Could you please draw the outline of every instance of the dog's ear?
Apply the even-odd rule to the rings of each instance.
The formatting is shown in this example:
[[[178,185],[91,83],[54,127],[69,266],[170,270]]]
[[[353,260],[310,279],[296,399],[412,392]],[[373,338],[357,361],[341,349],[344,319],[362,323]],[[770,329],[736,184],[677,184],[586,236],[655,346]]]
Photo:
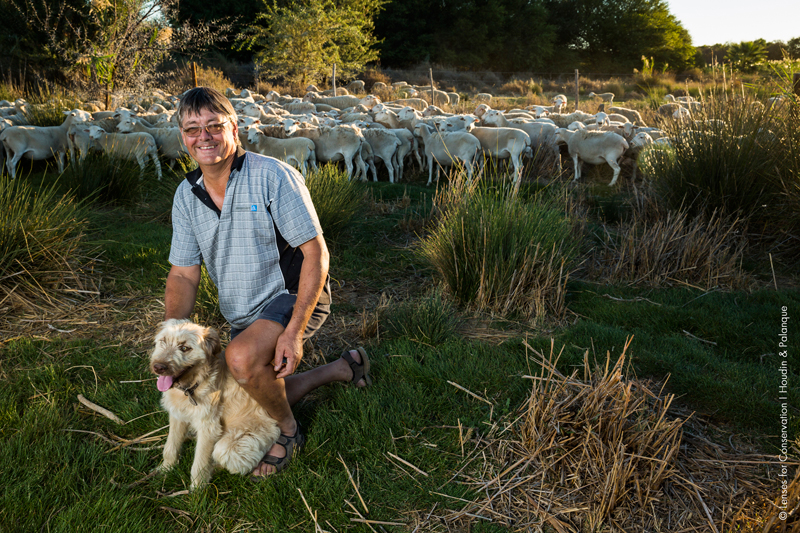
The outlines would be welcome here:
[[[211,356],[217,356],[221,352],[222,348],[221,341],[218,332],[213,328],[206,328],[205,334],[203,339],[205,352]]]

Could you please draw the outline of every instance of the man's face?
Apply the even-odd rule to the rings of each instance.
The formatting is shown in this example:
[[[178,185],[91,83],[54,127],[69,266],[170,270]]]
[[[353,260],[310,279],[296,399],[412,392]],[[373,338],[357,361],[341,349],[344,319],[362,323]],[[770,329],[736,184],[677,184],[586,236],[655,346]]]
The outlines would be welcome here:
[[[237,152],[236,137],[238,133],[238,128],[235,121],[231,121],[228,116],[206,109],[198,114],[191,114],[184,117],[181,127],[183,141],[191,157],[196,160],[201,167],[210,167],[221,163]],[[213,134],[206,129],[208,125],[223,124],[224,123],[223,131]],[[186,130],[193,127],[202,127],[199,134],[194,137],[187,135]]]

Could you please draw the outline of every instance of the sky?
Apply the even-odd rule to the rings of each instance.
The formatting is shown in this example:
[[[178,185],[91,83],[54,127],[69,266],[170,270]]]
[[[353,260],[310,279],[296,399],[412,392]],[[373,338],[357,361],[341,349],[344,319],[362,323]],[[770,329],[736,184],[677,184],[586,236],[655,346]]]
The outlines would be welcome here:
[[[670,11],[690,33],[693,46],[720,44],[728,42],[738,43],[744,41],[751,41],[762,38],[769,42],[779,40],[786,42],[795,37],[800,37],[800,0],[771,0],[756,2],[752,0],[666,0]]]

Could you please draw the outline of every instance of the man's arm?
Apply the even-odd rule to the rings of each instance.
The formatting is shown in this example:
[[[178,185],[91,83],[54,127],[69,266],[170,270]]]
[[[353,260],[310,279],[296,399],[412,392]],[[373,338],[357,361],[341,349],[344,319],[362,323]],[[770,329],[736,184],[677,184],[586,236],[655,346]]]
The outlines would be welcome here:
[[[201,266],[197,265],[186,267],[181,267],[173,265],[167,277],[165,293],[165,321],[174,318],[180,319],[189,318],[194,307],[201,276]]]
[[[327,278],[329,263],[329,253],[323,237],[319,235],[299,246],[303,254],[303,260],[300,275],[297,298],[291,319],[285,330],[278,339],[275,352],[274,367],[278,373],[277,378],[283,378],[292,374],[296,369],[302,357],[303,333],[317,303]],[[286,366],[281,368],[284,358],[286,358]]]

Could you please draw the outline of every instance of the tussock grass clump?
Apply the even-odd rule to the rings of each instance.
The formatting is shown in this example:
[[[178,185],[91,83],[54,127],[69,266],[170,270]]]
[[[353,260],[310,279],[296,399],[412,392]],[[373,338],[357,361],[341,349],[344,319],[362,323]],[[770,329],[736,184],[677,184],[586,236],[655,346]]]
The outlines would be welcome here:
[[[752,230],[767,233],[793,230],[800,221],[797,207],[800,200],[800,138],[796,126],[796,112],[789,105],[784,109],[764,109],[747,101],[721,99],[707,102],[704,115],[696,115],[690,130],[673,122],[665,126],[671,137],[672,149],[650,149],[642,152],[639,162],[642,172],[652,180],[658,193],[670,208],[676,210],[684,206],[690,216],[717,211],[744,218]]]
[[[218,291],[210,277],[206,268],[205,263],[201,267],[201,276],[195,304],[193,320],[198,323],[217,328],[219,330],[226,328],[228,324],[220,311]]]
[[[723,287],[731,289],[745,289],[750,283],[750,279],[742,270],[742,260],[746,247],[745,224],[741,219],[722,216],[714,211],[709,218],[702,214],[691,218],[685,211],[672,211],[650,222],[637,213],[630,222],[625,222],[610,231],[606,225],[602,244],[595,250],[587,268],[591,277],[612,283],[621,282],[659,286],[676,283],[684,283],[705,288]]]
[[[477,309],[506,316],[517,316],[536,322],[548,316],[561,317],[565,310],[564,298],[566,280],[573,268],[573,262],[578,244],[572,234],[572,224],[564,213],[564,209],[555,198],[542,192],[526,202],[506,189],[493,189],[486,186],[465,187],[456,184],[442,195],[450,198],[448,202],[436,202],[439,225],[421,242],[420,254],[434,266],[457,301]]]
[[[716,444],[702,437],[704,427],[695,422],[690,412],[673,407],[674,394],[663,394],[656,384],[625,376],[626,355],[631,338],[614,364],[609,353],[604,364],[590,365],[588,350],[584,355],[582,379],[578,370],[566,376],[557,369],[552,344],[549,357],[534,350],[542,370],[538,376],[528,376],[534,381],[529,398],[519,410],[517,419],[495,436],[490,433],[465,464],[478,459],[474,476],[465,476],[479,497],[440,519],[460,530],[476,519],[488,519],[515,530],[539,530],[564,532],[724,530],[773,531],[764,528],[764,517],[743,516],[739,511],[750,501],[759,501],[776,490],[766,466],[775,456],[750,455],[745,462],[735,460],[740,451]],[[481,464],[480,457],[492,457]],[[744,529],[759,523],[759,528]]]
[[[530,94],[542,94],[542,87],[532,79],[525,80],[519,79],[513,79],[503,84],[497,91],[502,94],[514,94],[522,96]]]
[[[69,190],[76,198],[104,204],[132,206],[146,198],[152,199],[159,194],[170,201],[175,189],[174,184],[165,189],[157,177],[154,166],[148,161],[143,178],[139,167],[136,162],[111,156],[103,153],[88,154],[84,162],[72,161],[60,178],[59,185],[64,191]],[[164,172],[165,180],[170,173]]]
[[[0,314],[20,307],[33,311],[55,306],[64,300],[64,293],[83,290],[86,279],[80,270],[84,261],[82,249],[87,210],[85,205],[67,196],[61,196],[53,185],[34,191],[30,184],[21,179],[13,180],[4,174],[0,180],[0,247]]]
[[[327,240],[335,240],[348,225],[363,204],[364,194],[363,186],[355,180],[349,180],[345,172],[331,164],[320,166],[319,170],[310,172],[306,178],[306,184],[310,194],[322,228]]]
[[[441,287],[437,287],[417,300],[404,302],[394,306],[390,304],[382,308],[385,319],[380,322],[390,338],[405,337],[413,341],[435,346],[444,342],[455,334],[459,324],[457,311],[451,302],[446,297]]]

